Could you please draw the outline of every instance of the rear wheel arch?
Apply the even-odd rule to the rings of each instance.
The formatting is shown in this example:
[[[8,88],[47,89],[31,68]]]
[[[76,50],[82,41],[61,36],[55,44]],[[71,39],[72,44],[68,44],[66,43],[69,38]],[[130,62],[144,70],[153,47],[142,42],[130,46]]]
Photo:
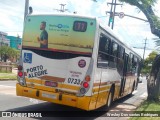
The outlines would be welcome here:
[[[115,88],[115,84],[112,84],[111,89],[110,87],[110,91],[113,90],[112,93],[113,91],[113,96],[114,98]]]
[[[132,93],[135,89],[135,79],[132,86]]]
[[[132,94],[135,89],[136,86],[135,79],[132,85],[132,89],[130,94],[128,94],[132,96]]]
[[[114,96],[115,88],[115,84],[112,84],[110,90],[108,94],[107,102],[106,103],[107,107],[110,108],[112,104]]]

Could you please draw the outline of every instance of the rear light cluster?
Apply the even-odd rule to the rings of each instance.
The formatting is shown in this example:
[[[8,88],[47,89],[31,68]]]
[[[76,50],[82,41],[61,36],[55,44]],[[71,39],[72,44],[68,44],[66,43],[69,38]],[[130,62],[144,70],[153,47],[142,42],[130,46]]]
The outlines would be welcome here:
[[[23,68],[20,64],[18,67],[18,76],[21,77],[23,76],[23,71],[22,73]]]
[[[79,92],[78,96],[83,96],[89,89],[89,84],[90,80],[91,80],[89,75],[88,74],[85,78],[85,79],[82,83],[82,85]]]
[[[25,84],[24,75],[23,68],[20,64],[18,67],[18,77],[19,85],[20,83],[23,87]]]
[[[84,88],[88,88],[89,86],[88,82],[84,82],[83,85]]]
[[[18,72],[18,76],[21,77],[23,76],[23,72],[19,71],[21,72]]]

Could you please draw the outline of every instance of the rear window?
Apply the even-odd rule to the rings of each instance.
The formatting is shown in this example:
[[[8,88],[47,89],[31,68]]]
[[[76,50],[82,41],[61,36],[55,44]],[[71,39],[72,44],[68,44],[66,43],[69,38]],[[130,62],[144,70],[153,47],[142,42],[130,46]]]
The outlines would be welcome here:
[[[57,51],[52,51],[40,50],[28,48],[23,48],[23,50],[28,50],[33,52],[40,56],[42,56],[46,58],[55,59],[69,59],[79,57],[91,57],[92,54],[88,54],[74,53],[61,52]]]

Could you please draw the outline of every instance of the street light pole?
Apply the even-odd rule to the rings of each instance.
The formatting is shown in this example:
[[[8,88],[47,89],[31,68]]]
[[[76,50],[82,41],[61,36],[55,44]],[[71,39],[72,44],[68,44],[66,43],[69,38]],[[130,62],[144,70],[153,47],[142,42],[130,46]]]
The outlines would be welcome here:
[[[119,4],[117,3],[117,0],[112,0],[112,3],[107,3],[107,6],[109,4],[111,5],[111,9],[110,9],[110,12],[107,12],[107,13],[110,13],[109,22],[108,22],[108,25],[110,27],[110,24],[112,22],[112,26],[111,27],[113,29],[114,26],[114,17],[115,17],[115,13],[116,13],[115,11],[116,11],[116,5],[122,5],[122,4]],[[113,8],[114,7],[114,8]],[[112,10],[113,9],[113,10]]]
[[[29,0],[25,0],[25,7],[24,16],[24,20],[25,22],[25,18],[28,14],[29,2]]]
[[[116,7],[116,0],[115,1],[115,2],[113,14],[113,18],[112,27],[111,27],[113,30],[114,24],[115,13]]]
[[[146,44],[147,39],[146,37],[145,41],[144,45],[145,43],[144,48],[143,56],[143,60],[144,62],[144,58],[146,46],[147,42]]]

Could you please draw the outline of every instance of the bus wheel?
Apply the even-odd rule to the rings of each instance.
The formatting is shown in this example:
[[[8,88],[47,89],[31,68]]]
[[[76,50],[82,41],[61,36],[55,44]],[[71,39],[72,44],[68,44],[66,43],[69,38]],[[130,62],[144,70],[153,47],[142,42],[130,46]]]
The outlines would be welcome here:
[[[132,96],[133,92],[135,89],[135,81],[132,86],[132,90],[130,94],[128,95],[131,96]]]
[[[114,92],[113,87],[112,87],[109,93],[108,97],[107,104],[106,103],[108,110],[110,108],[113,101],[113,96]]]

